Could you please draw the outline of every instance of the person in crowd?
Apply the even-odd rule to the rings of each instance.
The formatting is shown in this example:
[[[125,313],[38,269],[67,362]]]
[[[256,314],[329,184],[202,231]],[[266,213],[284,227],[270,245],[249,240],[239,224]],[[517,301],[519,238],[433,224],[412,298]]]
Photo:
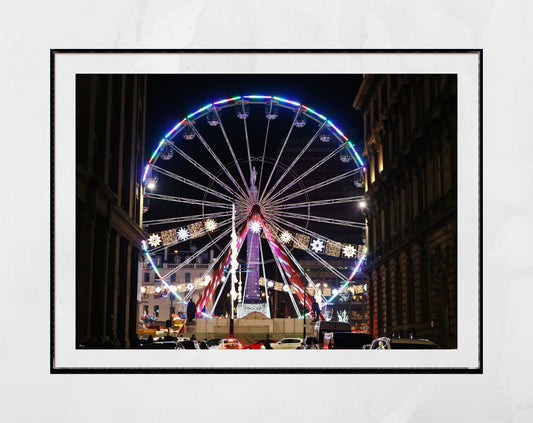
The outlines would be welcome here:
[[[266,336],[266,338],[263,344],[266,350],[267,349],[274,349],[271,347],[271,343],[270,338],[268,333]]]

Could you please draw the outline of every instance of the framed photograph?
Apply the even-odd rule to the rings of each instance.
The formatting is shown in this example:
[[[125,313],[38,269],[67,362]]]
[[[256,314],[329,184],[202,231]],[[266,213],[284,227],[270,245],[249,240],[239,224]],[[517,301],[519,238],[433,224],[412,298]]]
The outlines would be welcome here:
[[[55,50],[51,52],[52,176],[51,373],[482,373],[481,182],[482,50],[387,51],[367,50],[339,51],[257,50],[198,51]]]

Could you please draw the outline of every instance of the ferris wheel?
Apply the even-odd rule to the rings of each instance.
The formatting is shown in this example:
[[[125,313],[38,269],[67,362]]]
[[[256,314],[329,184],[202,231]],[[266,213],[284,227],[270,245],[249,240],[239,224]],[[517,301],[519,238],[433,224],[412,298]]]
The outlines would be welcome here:
[[[284,291],[289,297],[299,318],[302,303],[311,311],[313,299],[322,306],[328,304],[343,290],[359,269],[365,257],[366,225],[359,204],[363,201],[365,166],[353,144],[332,121],[308,106],[277,96],[245,95],[220,100],[205,105],[179,121],[161,140],[146,165],[143,176],[143,226],[148,236],[143,245],[147,261],[151,264],[162,284],[167,287],[170,277],[205,253],[213,251],[215,256],[204,273],[183,297],[175,293],[179,300],[188,301],[196,289],[202,289],[197,305],[198,315],[206,307],[205,317],[211,317],[223,291],[228,290],[237,304],[237,318],[257,310],[270,318],[269,295],[275,289]],[[155,266],[151,258],[162,250],[183,243],[194,244],[193,252],[182,262],[165,272]],[[338,289],[327,293],[314,282],[317,271],[337,282]]]

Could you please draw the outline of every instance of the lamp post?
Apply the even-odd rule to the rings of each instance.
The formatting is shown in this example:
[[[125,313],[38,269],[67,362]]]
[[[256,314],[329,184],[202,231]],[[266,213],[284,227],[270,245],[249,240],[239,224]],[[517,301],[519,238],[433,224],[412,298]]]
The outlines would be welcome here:
[[[307,299],[307,289],[308,288],[304,287],[304,298],[303,317],[303,337],[305,343],[306,335],[306,323]]]

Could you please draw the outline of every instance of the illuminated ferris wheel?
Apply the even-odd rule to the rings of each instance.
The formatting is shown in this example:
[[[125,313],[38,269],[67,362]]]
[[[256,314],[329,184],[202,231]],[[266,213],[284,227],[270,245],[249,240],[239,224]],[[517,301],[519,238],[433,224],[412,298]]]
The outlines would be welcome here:
[[[213,250],[215,257],[202,276],[182,298],[174,292],[179,300],[188,301],[201,283],[203,290],[197,304],[198,315],[212,316],[222,293],[229,291],[236,304],[237,317],[243,317],[252,312],[260,312],[270,318],[269,297],[274,290],[282,290],[288,295],[299,318],[303,303],[310,311],[314,300],[323,307],[334,299],[355,275],[364,259],[366,226],[359,204],[363,199],[365,167],[353,144],[328,118],[300,103],[276,96],[246,95],[221,100],[208,104],[183,118],[161,140],[146,165],[143,177],[144,228],[148,235],[143,244],[146,258],[152,265],[163,285],[167,286],[172,274],[176,273],[205,253]],[[194,244],[193,254],[170,270],[156,269],[151,257],[163,250],[183,243]],[[337,289],[328,293],[318,287],[312,275],[321,272],[336,283]]]

